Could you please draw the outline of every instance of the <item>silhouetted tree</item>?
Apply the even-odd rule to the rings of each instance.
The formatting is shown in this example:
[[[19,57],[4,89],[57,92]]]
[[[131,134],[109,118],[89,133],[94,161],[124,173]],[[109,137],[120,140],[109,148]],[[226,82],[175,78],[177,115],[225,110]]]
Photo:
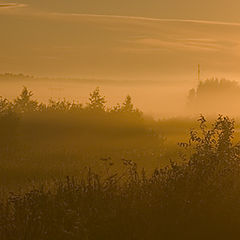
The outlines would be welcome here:
[[[82,104],[68,101],[65,99],[57,101],[50,99],[49,102],[48,106],[46,106],[46,108],[48,111],[55,112],[79,112],[77,111],[83,110]],[[40,106],[41,108],[41,103]]]
[[[90,94],[88,106],[88,108],[94,111],[104,111],[105,109],[105,105],[106,101],[104,96],[101,96],[99,87],[98,87],[91,93]]]
[[[30,91],[25,87],[23,87],[23,89],[19,97],[17,97],[14,101],[14,109],[18,112],[22,113],[36,111],[38,106],[38,102],[34,100],[31,99],[31,98],[33,95],[32,91]]]
[[[60,112],[65,112],[70,110],[72,104],[65,99],[61,101],[56,101],[52,99],[49,100],[48,110]]]
[[[6,99],[2,97],[0,97],[0,114],[6,113],[9,109],[10,111],[10,105],[11,105],[9,101]]]
[[[132,105],[132,100],[130,95],[127,95],[127,96],[124,102],[123,101],[123,105],[122,108],[121,108],[123,112],[133,112],[134,110],[133,103]]]

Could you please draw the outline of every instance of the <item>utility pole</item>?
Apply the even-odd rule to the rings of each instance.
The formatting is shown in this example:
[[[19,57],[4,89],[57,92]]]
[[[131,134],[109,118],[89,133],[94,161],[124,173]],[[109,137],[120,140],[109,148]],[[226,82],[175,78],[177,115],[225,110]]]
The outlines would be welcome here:
[[[200,83],[201,79],[201,73],[200,64],[198,64],[198,83]]]

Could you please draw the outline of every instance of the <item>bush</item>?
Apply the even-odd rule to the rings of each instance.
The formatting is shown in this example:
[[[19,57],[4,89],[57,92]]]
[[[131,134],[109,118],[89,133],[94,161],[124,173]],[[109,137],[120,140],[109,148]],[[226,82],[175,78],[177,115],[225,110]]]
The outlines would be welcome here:
[[[0,203],[1,218],[0,229],[2,240],[17,239],[65,239],[182,239],[230,239],[239,235],[240,213],[240,188],[239,175],[240,149],[239,144],[233,144],[234,121],[227,117],[219,116],[215,123],[208,129],[204,116],[200,118],[200,131],[191,130],[189,143],[180,143],[186,150],[181,157],[183,161],[179,163],[172,161],[169,166],[156,170],[149,177],[144,170],[138,171],[136,163],[129,160],[123,159],[125,170],[121,172],[110,171],[113,165],[112,159],[102,159],[107,167],[106,175],[100,175],[93,173],[90,168],[84,177],[80,179],[68,177],[65,181],[55,181],[53,188],[48,185],[37,187],[26,193],[11,194],[7,200]]]

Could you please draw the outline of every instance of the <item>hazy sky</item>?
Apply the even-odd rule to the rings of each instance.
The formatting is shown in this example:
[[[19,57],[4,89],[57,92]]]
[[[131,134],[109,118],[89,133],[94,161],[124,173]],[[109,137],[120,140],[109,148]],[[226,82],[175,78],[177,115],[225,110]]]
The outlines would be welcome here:
[[[0,72],[20,72],[38,75],[60,76],[99,77],[136,79],[178,79],[190,79],[195,77],[197,63],[202,65],[203,76],[223,76],[235,79],[239,74],[240,64],[240,0],[203,0],[199,1],[187,0],[82,0],[19,0],[18,2],[0,1]]]

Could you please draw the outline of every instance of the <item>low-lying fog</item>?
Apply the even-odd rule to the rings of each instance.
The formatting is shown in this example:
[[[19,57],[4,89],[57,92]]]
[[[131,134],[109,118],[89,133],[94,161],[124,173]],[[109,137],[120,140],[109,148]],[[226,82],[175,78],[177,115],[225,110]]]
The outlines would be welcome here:
[[[1,90],[0,95],[11,100],[20,94],[23,86],[28,87],[34,94],[33,98],[37,99],[40,101],[46,102],[51,98],[55,100],[62,99],[79,102],[84,104],[88,102],[89,95],[96,87],[100,87],[100,91],[106,98],[108,107],[112,106],[122,102],[128,93],[132,97],[134,105],[145,113],[156,117],[160,117],[162,116],[167,117],[180,115],[184,115],[187,96],[189,88],[188,84],[180,84],[176,86],[172,86],[169,84],[161,84],[156,82],[144,83],[133,82],[117,83],[116,81],[112,83],[99,81],[99,82],[94,81],[89,83],[85,82],[79,82],[71,80],[63,80],[59,81],[49,80],[40,81],[30,80],[25,81],[0,82],[0,88]]]
[[[240,88],[237,82],[229,80],[217,80],[213,78],[207,81],[205,80],[199,85],[198,80],[187,80],[179,78],[177,82],[169,78],[165,78],[165,81],[151,80],[137,80],[89,79],[45,78],[27,77],[23,75],[0,75],[0,96],[12,100],[18,96],[24,85],[34,93],[33,98],[41,102],[47,103],[49,99],[60,100],[64,99],[84,104],[88,102],[89,95],[96,87],[100,87],[101,94],[106,97],[107,107],[112,107],[118,103],[122,103],[128,94],[132,97],[133,102],[136,107],[143,111],[145,115],[150,115],[156,118],[183,117],[199,114],[211,115],[224,114],[238,117],[240,112],[238,104],[240,100]]]

